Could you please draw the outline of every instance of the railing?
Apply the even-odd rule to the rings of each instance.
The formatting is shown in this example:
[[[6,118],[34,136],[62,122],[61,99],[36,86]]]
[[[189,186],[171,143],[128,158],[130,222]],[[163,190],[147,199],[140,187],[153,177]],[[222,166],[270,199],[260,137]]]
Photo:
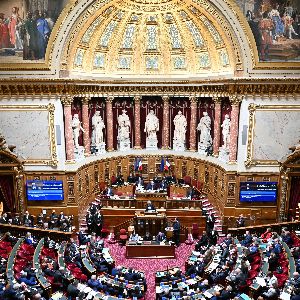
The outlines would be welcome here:
[[[6,224],[0,224],[0,232],[3,233],[10,232],[13,236],[17,237],[21,237],[25,236],[27,232],[30,232],[35,239],[39,240],[46,236],[47,236],[56,241],[59,242],[66,240],[68,240],[72,236],[73,232],[66,232],[53,230],[39,229],[41,228],[31,227],[21,226]]]
[[[237,236],[241,240],[243,236],[246,231],[250,231],[251,233],[255,233],[259,235],[263,233],[268,229],[266,228],[271,228],[272,231],[279,233],[281,232],[282,228],[286,227],[289,231],[295,231],[300,229],[300,221],[297,221],[293,222],[286,222],[267,224],[251,226],[236,228],[228,228],[228,233],[232,234],[232,236]]]
[[[117,224],[119,225],[113,227],[115,238],[119,238],[119,233],[122,228],[126,229],[127,232],[127,229],[130,225],[134,223],[134,218],[132,218],[120,224]]]

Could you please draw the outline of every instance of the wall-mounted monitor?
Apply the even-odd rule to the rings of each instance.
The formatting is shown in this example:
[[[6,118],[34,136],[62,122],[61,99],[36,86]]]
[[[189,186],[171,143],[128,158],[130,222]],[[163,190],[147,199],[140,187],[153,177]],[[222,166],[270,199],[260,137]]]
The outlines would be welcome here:
[[[240,185],[240,202],[276,202],[277,198],[277,182],[241,182]]]
[[[30,201],[59,201],[64,200],[63,183],[63,181],[58,181],[36,180],[27,180],[26,184],[27,200]]]

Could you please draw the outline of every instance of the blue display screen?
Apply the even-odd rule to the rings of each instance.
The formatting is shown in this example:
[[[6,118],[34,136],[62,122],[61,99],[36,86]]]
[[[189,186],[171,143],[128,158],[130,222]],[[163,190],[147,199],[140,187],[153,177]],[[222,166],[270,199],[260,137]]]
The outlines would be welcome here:
[[[64,200],[63,185],[63,181],[52,181],[32,180],[28,180],[26,183],[27,196],[27,200],[32,201],[37,201],[50,200],[48,201],[56,200],[61,201],[59,200]]]
[[[241,182],[240,185],[240,202],[276,202],[277,198],[277,182]]]

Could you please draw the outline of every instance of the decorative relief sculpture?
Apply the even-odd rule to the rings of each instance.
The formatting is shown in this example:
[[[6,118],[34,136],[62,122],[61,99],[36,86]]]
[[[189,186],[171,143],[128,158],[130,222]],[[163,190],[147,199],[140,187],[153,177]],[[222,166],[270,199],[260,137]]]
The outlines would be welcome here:
[[[157,138],[157,132],[159,129],[159,120],[154,113],[153,109],[152,111],[151,109],[150,111],[146,118],[144,133],[145,131],[147,135],[146,140],[146,149],[154,149],[154,150],[158,149],[157,146],[158,141]]]
[[[72,126],[73,136],[74,143],[75,149],[74,154],[75,152],[75,159],[78,160],[83,159],[84,157],[84,148],[83,146],[79,146],[79,139],[80,129],[83,133],[84,131],[84,130],[81,125],[78,114],[74,114],[71,126]]]
[[[176,151],[183,151],[185,150],[186,134],[187,121],[185,116],[183,115],[181,111],[179,111],[177,115],[174,118],[173,122],[175,127],[174,131],[173,144],[173,149]]]
[[[104,121],[103,120],[100,114],[100,111],[96,111],[93,117],[92,118],[92,144],[91,142],[92,153],[98,154],[107,152],[106,151],[105,148],[105,144],[103,136],[103,130],[105,127]]]
[[[122,110],[122,114],[118,116],[118,138],[117,136],[118,144],[118,149],[121,151],[125,151],[130,149],[130,129],[131,123],[128,115],[127,114],[126,110]]]
[[[221,148],[220,146],[219,153],[219,159],[227,163],[229,160],[229,151],[230,133],[231,121],[228,114],[227,115],[226,113],[225,118],[221,126],[222,128],[222,132],[223,144]]]
[[[200,133],[198,145],[198,151],[200,154],[207,155],[210,150],[210,149],[212,146],[211,127],[211,118],[209,117],[207,112],[203,112],[203,116],[200,120],[199,125],[198,123],[197,130],[201,132]]]

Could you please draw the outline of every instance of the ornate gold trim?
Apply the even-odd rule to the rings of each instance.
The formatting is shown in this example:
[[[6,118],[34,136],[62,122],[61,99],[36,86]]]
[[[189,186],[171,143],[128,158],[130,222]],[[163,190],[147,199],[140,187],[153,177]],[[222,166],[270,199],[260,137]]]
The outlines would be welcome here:
[[[265,110],[269,111],[284,110],[300,110],[300,105],[260,105],[252,103],[248,105],[249,115],[249,126],[248,130],[247,151],[247,155],[246,159],[245,164],[246,167],[257,166],[279,166],[280,162],[276,160],[257,160],[253,159],[253,141],[254,137],[255,119],[255,114],[257,110]]]
[[[56,144],[55,139],[54,118],[54,114],[55,108],[54,104],[51,103],[47,105],[0,105],[0,111],[7,111],[14,110],[21,111],[19,110],[27,111],[31,111],[35,110],[40,111],[47,111],[48,113],[49,134],[50,142],[50,152],[51,158],[49,159],[25,159],[24,161],[24,165],[42,165],[57,166],[58,161],[57,159]]]

